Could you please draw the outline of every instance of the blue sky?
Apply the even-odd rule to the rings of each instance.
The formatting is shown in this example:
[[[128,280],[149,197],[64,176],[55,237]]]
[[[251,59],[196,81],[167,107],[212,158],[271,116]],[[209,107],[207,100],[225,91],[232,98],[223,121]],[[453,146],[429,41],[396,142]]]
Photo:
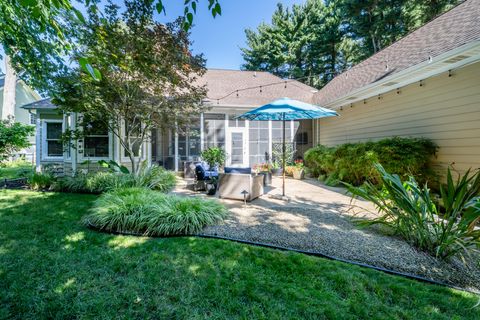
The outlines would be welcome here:
[[[240,48],[245,46],[245,35],[244,31],[247,27],[255,29],[261,22],[270,22],[273,13],[276,7],[277,3],[282,3],[287,6],[304,3],[307,0],[220,0],[222,8],[222,16],[217,16],[214,20],[207,8],[208,0],[200,0],[200,4],[197,10],[197,14],[194,19],[194,26],[191,32],[191,38],[194,42],[192,48],[195,53],[204,53],[207,60],[207,67],[214,68],[239,69],[243,61],[241,54]],[[183,0],[163,0],[166,7],[166,15],[160,14],[157,19],[162,22],[168,22],[183,14]],[[0,50],[0,54],[3,54],[3,50]],[[3,62],[0,64],[3,70]],[[124,1],[116,0],[120,3]]]

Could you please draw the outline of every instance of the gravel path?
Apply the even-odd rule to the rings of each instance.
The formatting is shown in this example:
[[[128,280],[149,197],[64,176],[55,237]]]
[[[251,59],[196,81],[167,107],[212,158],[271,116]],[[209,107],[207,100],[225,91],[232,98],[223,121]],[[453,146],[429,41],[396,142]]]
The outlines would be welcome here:
[[[274,188],[262,197],[245,206],[242,202],[230,200],[221,200],[229,207],[231,214],[225,221],[218,225],[205,228],[201,234],[220,236],[275,245],[320,253],[335,257],[373,265],[424,277],[480,292],[480,273],[477,255],[477,268],[471,262],[469,267],[458,261],[442,262],[425,253],[418,251],[401,239],[387,235],[378,228],[360,228],[352,223],[352,216],[362,211],[358,207],[371,208],[369,203],[358,201],[352,205],[350,197],[346,196],[343,189],[326,187],[314,180],[306,180],[300,181],[291,179],[287,180],[287,195],[291,197],[291,202],[284,202],[270,198],[268,194],[279,194],[280,179],[274,179]]]

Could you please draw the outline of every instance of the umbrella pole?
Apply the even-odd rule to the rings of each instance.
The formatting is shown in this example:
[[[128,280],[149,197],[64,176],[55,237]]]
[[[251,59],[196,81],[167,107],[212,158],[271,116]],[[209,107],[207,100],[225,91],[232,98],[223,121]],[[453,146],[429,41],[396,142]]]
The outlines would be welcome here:
[[[283,170],[282,176],[283,174],[282,191],[282,196],[285,196],[285,189],[286,163],[286,147],[285,134],[286,136],[285,129],[285,113],[283,113],[282,116],[283,120],[282,118],[283,139],[282,143],[283,163],[282,167],[283,165],[282,172]]]

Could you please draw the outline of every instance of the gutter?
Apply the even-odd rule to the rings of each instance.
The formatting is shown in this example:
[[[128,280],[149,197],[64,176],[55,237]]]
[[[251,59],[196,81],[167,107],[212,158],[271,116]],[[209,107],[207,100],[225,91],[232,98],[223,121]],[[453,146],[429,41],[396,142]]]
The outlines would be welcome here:
[[[476,62],[480,60],[480,40],[477,40],[431,58],[432,60],[427,60],[407,68],[387,77],[357,89],[347,94],[325,104],[326,108],[336,109],[347,104],[355,103],[365,99],[370,98],[376,95],[385,93],[431,77],[453,69],[457,69]],[[453,58],[465,55],[469,55],[465,58],[453,63],[447,61]],[[322,89],[317,95],[321,96]],[[396,82],[391,84],[388,82]]]

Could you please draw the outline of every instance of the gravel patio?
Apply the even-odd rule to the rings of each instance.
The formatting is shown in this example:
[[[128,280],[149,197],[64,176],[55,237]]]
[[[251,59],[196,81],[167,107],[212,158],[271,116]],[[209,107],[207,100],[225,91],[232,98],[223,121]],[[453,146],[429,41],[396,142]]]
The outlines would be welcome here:
[[[220,199],[229,209],[231,214],[225,221],[218,225],[205,228],[201,234],[225,237],[320,253],[335,257],[420,276],[480,292],[480,270],[471,261],[467,267],[459,261],[443,262],[417,250],[401,239],[389,235],[378,227],[360,228],[353,223],[352,218],[356,215],[365,215],[366,209],[374,209],[368,202],[356,200],[352,202],[345,189],[328,187],[313,179],[298,180],[288,179],[286,183],[286,193],[290,198],[290,202],[273,199],[271,195],[281,194],[281,178],[274,178],[272,187],[267,188],[265,195],[245,205],[241,201]],[[190,195],[194,192],[187,189],[185,181],[176,188],[176,193]],[[478,262],[478,256],[472,259]]]

